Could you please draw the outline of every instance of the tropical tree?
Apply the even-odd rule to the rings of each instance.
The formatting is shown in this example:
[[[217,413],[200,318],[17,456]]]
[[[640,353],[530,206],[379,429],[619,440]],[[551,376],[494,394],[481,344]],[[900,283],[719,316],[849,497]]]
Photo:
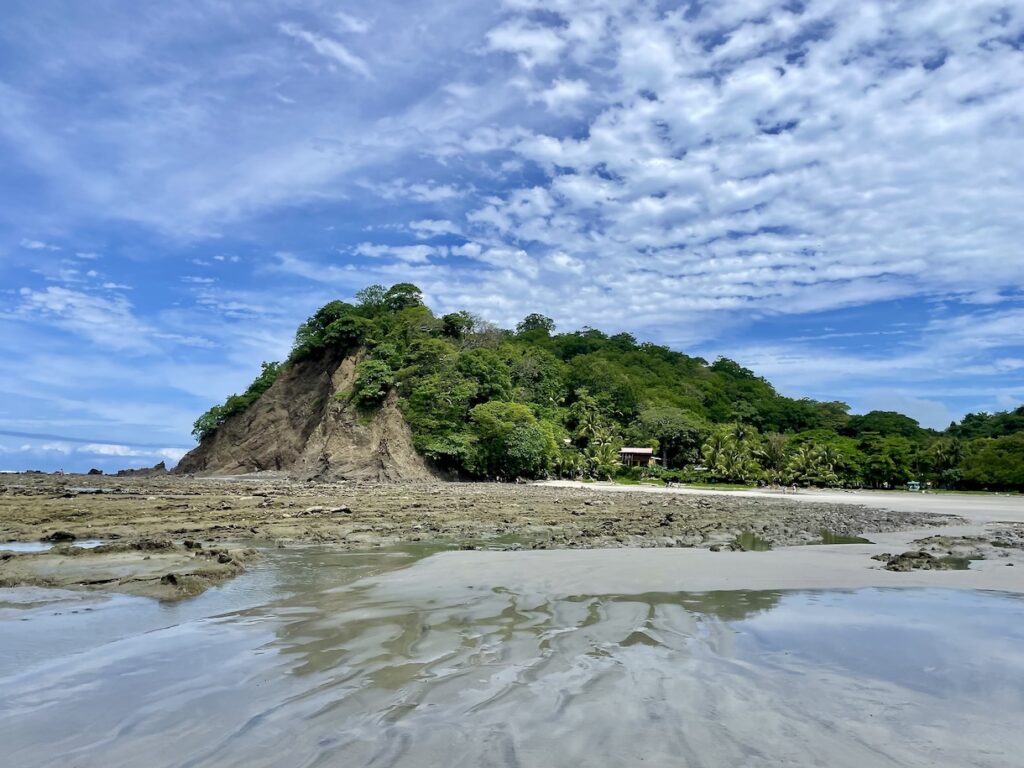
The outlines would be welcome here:
[[[521,404],[498,401],[489,401],[473,408],[470,412],[471,427],[476,448],[471,463],[477,473],[493,477],[513,478],[522,476],[535,477],[543,472],[556,449],[551,432],[538,423],[529,407]]]
[[[727,482],[748,482],[757,476],[760,468],[756,461],[752,457],[747,444],[736,441],[728,441],[719,457],[714,469],[715,476]]]
[[[790,475],[794,481],[806,485],[816,484],[828,486],[836,483],[839,479],[834,472],[830,456],[827,450],[815,445],[806,444],[798,447],[793,453],[788,467]]]
[[[618,453],[612,442],[597,442],[588,446],[583,453],[588,474],[597,479],[611,479],[619,468]]]
[[[587,460],[582,453],[574,449],[568,448],[563,448],[556,453],[552,460],[552,470],[557,476],[567,478],[576,478],[583,474],[587,468]]]
[[[724,455],[729,446],[729,442],[726,436],[720,431],[716,431],[710,435],[701,448],[701,456],[704,464],[712,473],[721,463]]]
[[[645,436],[655,439],[662,454],[662,466],[667,468],[672,464],[679,464],[691,462],[699,456],[699,449],[707,429],[703,421],[692,414],[679,408],[670,406],[646,408],[634,423],[628,437]]]
[[[768,433],[754,450],[754,455],[772,482],[783,483],[788,480],[789,446],[789,437],[780,433]]]
[[[353,392],[353,400],[362,407],[372,407],[382,402],[395,381],[395,374],[388,364],[380,360],[371,359],[363,362],[356,366],[356,377]]]
[[[541,314],[533,313],[528,315],[516,325],[516,333],[521,336],[539,331],[545,336],[553,332],[555,328],[555,324],[552,319]]]
[[[459,357],[457,365],[458,369],[466,378],[476,382],[478,387],[477,396],[479,402],[485,402],[489,400],[512,400],[512,382],[508,365],[496,351],[484,348],[465,350]]]

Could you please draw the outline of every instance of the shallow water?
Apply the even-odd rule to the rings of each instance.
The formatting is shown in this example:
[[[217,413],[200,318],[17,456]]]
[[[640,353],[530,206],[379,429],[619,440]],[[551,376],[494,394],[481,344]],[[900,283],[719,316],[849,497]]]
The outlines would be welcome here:
[[[768,551],[772,549],[771,542],[750,531],[746,531],[739,534],[734,541],[734,545],[743,551]]]
[[[604,766],[931,766],[1015,766],[1024,748],[1024,599],[1008,595],[948,590],[871,590],[816,592],[742,592],[551,595],[462,585],[410,592],[397,589],[386,575],[399,569],[414,577],[422,550],[358,554],[312,548],[274,552],[242,577],[193,601],[170,605],[142,599],[35,590],[0,591],[0,740],[4,766]]]
[[[0,551],[8,551],[21,553],[47,552],[55,546],[53,542],[35,541],[14,541],[12,542],[0,542]],[[69,542],[73,546],[85,549],[92,549],[108,542],[98,539],[88,539]]]
[[[826,545],[857,544],[869,544],[872,542],[868,539],[863,537],[850,535],[838,534],[828,529],[822,529],[820,533],[822,539],[820,543]]]

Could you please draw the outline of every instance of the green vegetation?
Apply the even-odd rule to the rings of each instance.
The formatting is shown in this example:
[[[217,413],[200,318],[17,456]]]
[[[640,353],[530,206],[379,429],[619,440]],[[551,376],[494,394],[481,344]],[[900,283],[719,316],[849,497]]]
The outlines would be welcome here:
[[[725,357],[711,363],[650,343],[641,343],[628,333],[609,335],[591,328],[558,334],[550,317],[531,313],[510,332],[461,311],[437,317],[424,305],[417,286],[404,283],[387,288],[372,285],[356,294],[356,303],[331,301],[300,326],[288,361],[267,364],[247,391],[206,412],[195,424],[195,437],[205,439],[232,415],[245,411],[287,368],[309,361],[361,353],[352,391],[334,395],[370,413],[393,392],[412,430],[416,448],[440,468],[463,476],[510,479],[541,476],[638,481],[708,483],[721,487],[767,483],[855,487],[900,487],[912,479],[943,489],[1024,490],[1024,407],[998,414],[971,414],[942,432],[926,429],[909,417],[889,411],[850,416],[847,404],[783,397],[767,381]],[[618,464],[618,449],[624,445],[653,448],[661,466],[625,469]]]
[[[215,406],[202,415],[194,424],[192,434],[196,439],[201,441],[211,434],[231,416],[243,412],[259,398],[274,382],[282,369],[282,365],[276,362],[268,363],[264,361],[261,365],[261,373],[242,395],[230,395],[223,405]]]

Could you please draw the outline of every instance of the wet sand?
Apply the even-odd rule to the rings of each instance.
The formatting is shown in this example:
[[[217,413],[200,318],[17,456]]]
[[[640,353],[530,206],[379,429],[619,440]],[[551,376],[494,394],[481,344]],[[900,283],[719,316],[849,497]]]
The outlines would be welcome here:
[[[809,546],[786,548],[763,552],[711,552],[705,549],[655,549],[639,553],[628,550],[497,552],[443,552],[412,570],[393,575],[387,584],[411,598],[415,595],[425,598],[438,587],[488,589],[509,588],[528,593],[568,597],[595,591],[602,593],[621,591],[627,593],[736,590],[846,589],[869,587],[937,587],[1002,591],[1024,595],[1024,565],[1019,555],[993,560],[971,562],[968,570],[916,570],[905,572],[886,571],[871,555],[915,547],[908,542],[896,544]]]
[[[562,766],[778,766],[1012,768],[1024,748],[1024,654],[1024,600],[1014,596],[957,590],[634,592],[635,587],[674,586],[669,582],[618,580],[612,572],[590,587],[546,565],[535,573],[537,557],[584,561],[607,554],[599,551],[450,553],[418,559],[418,553],[349,554],[329,546],[275,551],[233,581],[156,615],[145,611],[154,601],[72,593],[53,602],[28,594],[21,605],[0,605],[0,645],[27,633],[23,663],[0,670],[0,739],[5,767],[18,768],[76,765],[82,768],[233,766],[507,766],[511,768],[558,768]],[[72,650],[58,643],[90,622],[120,630],[103,641]],[[473,584],[444,573],[466,574],[474,558],[527,558],[517,574],[482,559]],[[688,553],[621,551],[641,557]],[[227,593],[242,605],[224,614]],[[775,553],[734,553],[736,560]]]

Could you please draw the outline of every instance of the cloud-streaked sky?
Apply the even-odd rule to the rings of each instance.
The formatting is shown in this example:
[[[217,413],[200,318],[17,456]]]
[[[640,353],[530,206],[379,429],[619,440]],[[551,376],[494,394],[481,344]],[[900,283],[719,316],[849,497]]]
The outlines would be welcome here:
[[[968,411],[1006,409],[1024,401],[1024,9],[1020,2],[767,0],[722,1],[535,0],[349,3],[308,0],[158,2],[7,0],[0,34],[0,467],[113,468],[172,460],[191,445],[190,422],[211,404],[248,385],[262,360],[283,358],[297,324],[321,304],[375,282],[415,281],[438,312],[465,308],[508,327],[533,310],[553,316],[563,331],[586,325],[671,345],[693,354],[734,357],[791,395],[846,400],[857,410],[897,409],[939,428]]]

